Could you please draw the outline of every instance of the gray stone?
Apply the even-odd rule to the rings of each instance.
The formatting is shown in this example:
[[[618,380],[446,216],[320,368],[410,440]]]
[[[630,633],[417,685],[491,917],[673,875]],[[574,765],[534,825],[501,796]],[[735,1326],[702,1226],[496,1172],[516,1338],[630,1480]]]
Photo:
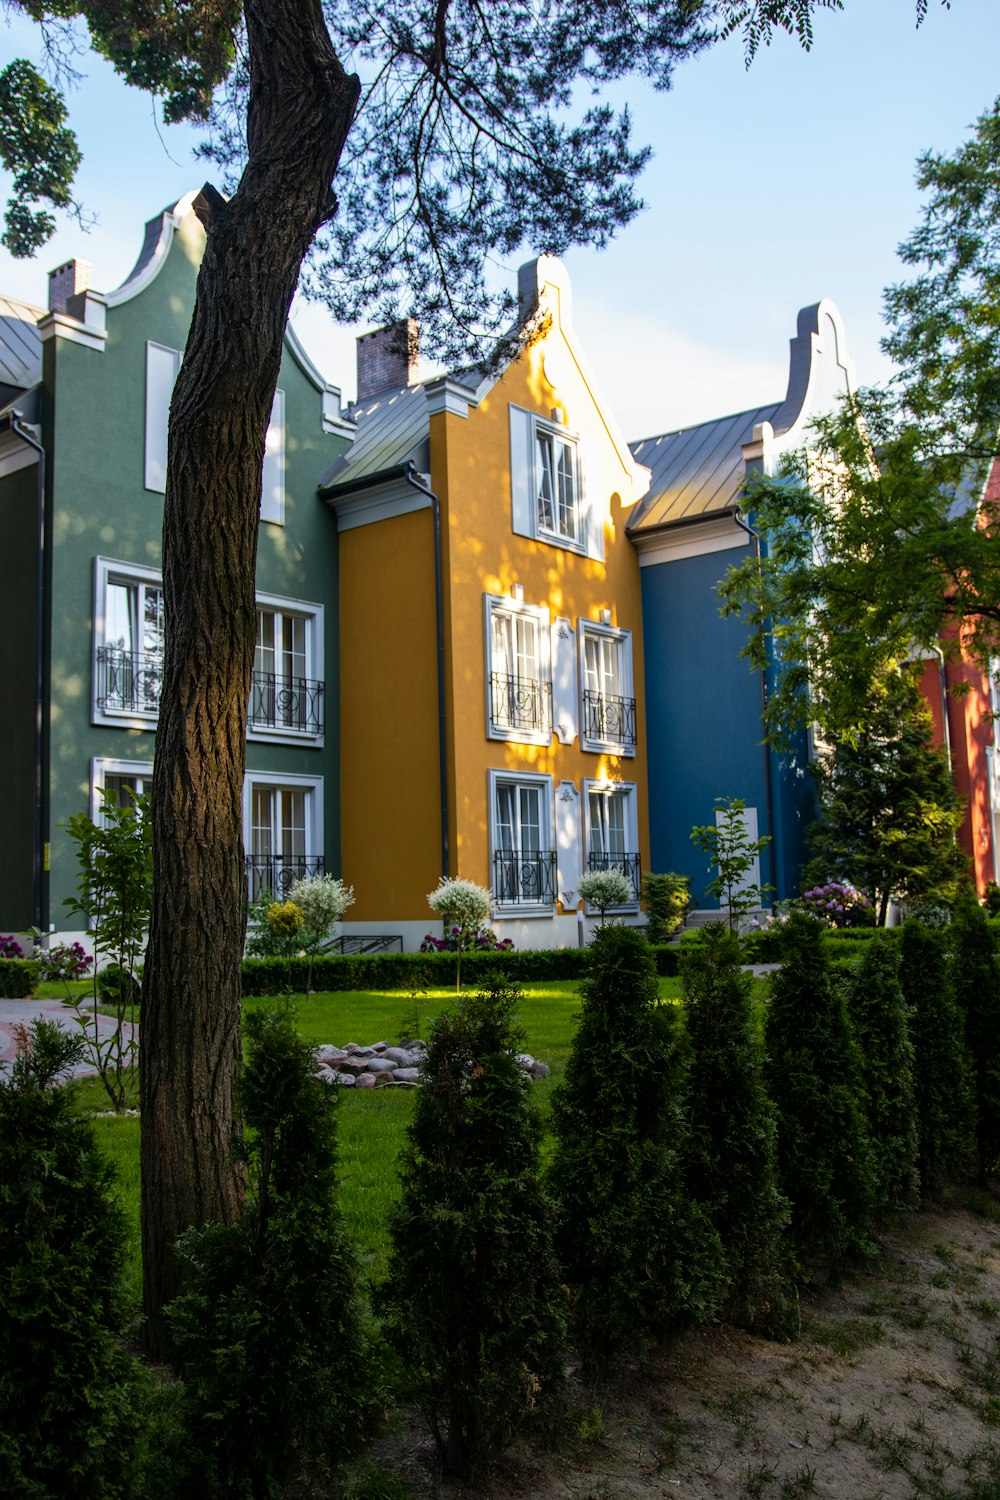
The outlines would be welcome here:
[[[538,1061],[534,1061],[528,1071],[533,1079],[544,1079],[550,1077],[550,1068],[545,1063]]]
[[[410,1064],[411,1060],[411,1053],[409,1049],[401,1047],[387,1047],[383,1055],[387,1059],[398,1066],[406,1066]]]
[[[356,1086],[360,1088],[374,1088],[376,1084],[376,1074],[365,1072],[358,1075],[356,1079]]]
[[[399,1067],[395,1070],[394,1077],[395,1081],[401,1082],[412,1083],[419,1081],[420,1073],[420,1069],[416,1067]]]
[[[367,1059],[352,1056],[341,1062],[339,1071],[357,1076],[364,1074],[367,1069],[368,1063]]]
[[[382,1057],[372,1057],[367,1064],[367,1070],[376,1074],[381,1074],[388,1071],[392,1071],[395,1065],[393,1062]]]
[[[356,1086],[356,1079],[352,1074],[340,1072],[331,1072],[328,1080],[332,1083],[352,1087]]]
[[[315,1053],[319,1061],[323,1063],[329,1063],[341,1060],[347,1056],[347,1052],[343,1049],[329,1044],[325,1044],[315,1049]]]

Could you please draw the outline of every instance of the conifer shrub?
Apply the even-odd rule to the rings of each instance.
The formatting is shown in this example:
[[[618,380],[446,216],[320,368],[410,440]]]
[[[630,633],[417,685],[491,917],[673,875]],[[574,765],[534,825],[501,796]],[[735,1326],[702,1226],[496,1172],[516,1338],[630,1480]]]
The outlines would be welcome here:
[[[464,996],[434,1021],[401,1169],[403,1196],[390,1221],[392,1252],[384,1303],[387,1325],[429,1421],[444,1472],[462,1477],[483,1478],[492,1459],[530,1418],[546,1412],[563,1378],[564,1298],[552,1246],[552,1210],[539,1179],[540,1117],[529,1097],[530,1084],[514,1055],[521,1039],[514,1020],[519,990],[498,978],[475,996]]]
[[[823,925],[809,915],[794,912],[785,926],[782,968],[772,976],[772,994],[764,1028],[770,1091],[776,1105],[779,1175],[791,1207],[790,1234],[801,1272],[808,1278],[823,1274],[836,1278],[851,1260],[871,1253],[870,1229],[874,1210],[873,1169],[861,1098],[860,1058],[850,1027],[841,986],[833,975],[823,946]]]
[[[911,1211],[919,1207],[918,1151],[913,1049],[908,1022],[908,1010],[899,979],[900,959],[899,945],[878,931],[849,977],[847,985],[848,1010],[861,1057],[864,1112],[872,1145],[876,1212],[883,1214],[893,1211]]]
[[[365,1415],[369,1365],[355,1305],[354,1267],[336,1202],[336,1091],[314,1076],[314,1053],[295,1030],[288,1005],[246,1016],[246,1062],[239,1086],[239,1104],[247,1136],[241,1147],[251,1192],[240,1222],[188,1231],[177,1244],[190,1269],[192,1287],[168,1308],[178,1370],[184,1382],[183,1416],[194,1465],[190,1495],[236,1500],[328,1490],[331,1475],[358,1440]]]
[[[659,1006],[655,966],[649,946],[635,929],[616,926],[598,931],[590,948],[590,974],[581,987],[582,1011],[562,1085],[554,1093],[552,1123],[556,1144],[550,1179],[558,1210],[557,1249],[572,1296],[572,1330],[587,1361],[600,1367],[624,1346],[638,1347],[693,1320],[709,1320],[717,1311],[726,1275],[721,1245],[706,1211],[690,1199],[685,1178],[687,1135],[684,1115],[686,1071],[681,1030],[673,1006]]]
[[[134,1495],[137,1416],[141,1390],[136,1364],[126,1353],[119,1338],[123,1323],[120,1276],[125,1238],[123,1215],[113,1199],[113,1174],[86,1122],[72,1112],[71,1088],[58,1081],[83,1055],[83,1042],[51,1022],[37,1021],[23,1034],[10,1071],[0,1076],[0,1486],[10,1500],[111,1500]]]
[[[967,886],[955,905],[948,939],[951,955],[951,971],[956,999],[964,1020],[965,1038],[972,1065],[972,1080],[975,1094],[977,1165],[980,1184],[985,1185],[988,1177],[1000,1167],[1000,939],[971,888]]]
[[[681,874],[648,872],[642,876],[642,897],[647,916],[647,934],[649,941],[655,945],[665,944],[681,928],[690,903],[690,878]]]
[[[781,1305],[785,1259],[784,1233],[789,1209],[778,1184],[775,1113],[764,1082],[764,1054],[751,1012],[752,975],[741,968],[741,943],[719,922],[704,928],[706,941],[683,952],[681,966],[687,1028],[692,1054],[690,1081],[691,1185],[695,1197],[705,1203],[721,1241],[726,1267],[725,1317],[746,1324],[775,1320]]]
[[[902,928],[900,942],[901,957],[900,978],[909,1011],[910,1030],[914,1048],[919,1170],[922,1197],[926,1201],[941,1199],[947,1187],[967,1183],[973,1169],[975,1120],[970,1064],[965,1045],[963,1019],[954,996],[943,931],[907,921]]]

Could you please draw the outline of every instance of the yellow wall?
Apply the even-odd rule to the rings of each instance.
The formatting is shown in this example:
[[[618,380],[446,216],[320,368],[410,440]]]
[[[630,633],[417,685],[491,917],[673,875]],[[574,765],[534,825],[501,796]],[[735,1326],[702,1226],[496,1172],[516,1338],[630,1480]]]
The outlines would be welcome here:
[[[349,921],[384,921],[429,915],[425,895],[436,885],[441,874],[434,565],[432,514],[428,509],[340,533],[340,569],[342,867],[345,881],[355,888],[355,904],[348,912]]]

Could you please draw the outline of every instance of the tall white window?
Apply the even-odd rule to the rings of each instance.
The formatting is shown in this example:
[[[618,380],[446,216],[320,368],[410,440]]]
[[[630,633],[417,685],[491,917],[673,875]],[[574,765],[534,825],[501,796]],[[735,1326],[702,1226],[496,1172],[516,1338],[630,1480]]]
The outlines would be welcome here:
[[[586,782],[586,872],[616,870],[623,874],[632,886],[633,897],[630,906],[638,903],[641,886],[641,864],[639,852],[636,801],[636,789],[634,783]]]
[[[119,806],[125,807],[137,796],[150,794],[152,788],[153,762],[95,758],[91,763],[91,817],[95,823],[104,822],[103,808],[107,798],[114,797]]]
[[[545,743],[550,742],[552,731],[552,697],[550,659],[550,634],[547,615],[543,609],[498,596],[485,596],[485,624],[487,648],[488,734],[489,738]]]
[[[322,779],[293,776],[274,776],[251,770],[247,775],[244,793],[244,835],[247,852],[250,900],[256,900],[265,889],[282,900],[296,880],[324,873],[324,855],[322,847]]]
[[[581,542],[581,516],[576,443],[553,430],[536,424],[535,445],[535,468],[537,523],[540,531],[574,544]]]
[[[162,678],[165,623],[162,586],[159,575],[149,569],[98,559],[94,615],[95,625],[95,678],[94,697],[95,717],[112,721],[154,721],[158,713]]]
[[[629,632],[581,621],[581,674],[583,685],[582,743],[585,750],[612,751],[633,756],[636,745],[636,707],[632,683],[631,637]]]
[[[322,612],[317,605],[307,612],[293,607],[290,602],[268,598],[258,603],[257,633],[249,710],[250,735],[260,737],[299,735],[321,736],[324,728],[324,684],[322,680]]]
[[[551,777],[525,773],[514,777],[497,771],[490,771],[491,835],[493,868],[492,889],[497,906],[551,910],[557,900]]]

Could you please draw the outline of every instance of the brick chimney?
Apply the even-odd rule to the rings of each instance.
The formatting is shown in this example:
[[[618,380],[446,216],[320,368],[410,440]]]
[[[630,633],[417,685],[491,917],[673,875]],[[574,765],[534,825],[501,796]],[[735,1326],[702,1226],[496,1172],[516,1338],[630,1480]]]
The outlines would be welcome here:
[[[49,273],[49,283],[48,306],[51,312],[65,313],[69,312],[69,300],[92,287],[92,267],[86,262],[76,259],[72,259]]]
[[[419,383],[419,326],[415,320],[406,318],[388,327],[357,337],[357,402],[362,403],[381,391]]]

